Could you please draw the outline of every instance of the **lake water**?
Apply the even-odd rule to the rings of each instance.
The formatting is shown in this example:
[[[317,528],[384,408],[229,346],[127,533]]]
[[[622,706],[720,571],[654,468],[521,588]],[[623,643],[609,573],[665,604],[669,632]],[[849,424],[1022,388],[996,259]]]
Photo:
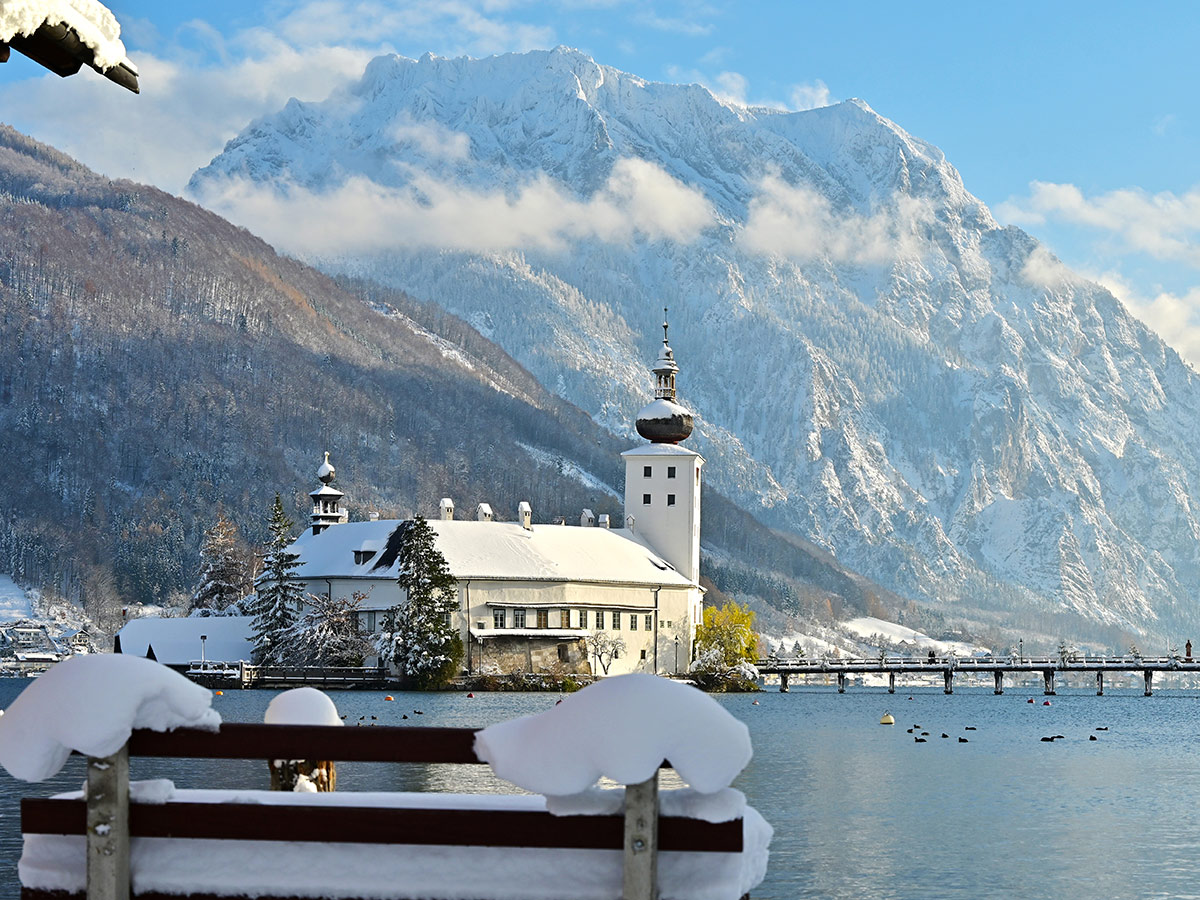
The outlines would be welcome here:
[[[1150,699],[1137,690],[1061,691],[1048,708],[1033,684],[993,697],[990,688],[958,688],[952,697],[930,687],[890,695],[879,689],[815,687],[716,698],[751,728],[755,758],[735,784],[776,829],[767,879],[752,895],[757,900],[812,898],[1200,898],[1200,690],[1160,690]],[[558,696],[547,694],[398,694],[388,703],[379,692],[346,692],[331,695],[349,722],[375,715],[379,724],[479,726],[548,708]],[[503,789],[485,767],[339,764],[339,789],[484,791]],[[52,783],[28,786],[0,772],[0,899],[18,898],[19,796],[78,788],[83,779],[83,761],[75,758]],[[179,786],[267,787],[266,765],[259,762],[133,760],[134,778],[171,777]],[[274,692],[246,690],[214,698],[214,703],[228,721],[259,721]],[[0,681],[0,706],[8,706],[26,681],[6,678]],[[906,729],[919,723],[930,736],[918,744]],[[896,715],[896,726],[878,725],[885,709]],[[1058,734],[1065,738],[1048,744],[1039,738]]]

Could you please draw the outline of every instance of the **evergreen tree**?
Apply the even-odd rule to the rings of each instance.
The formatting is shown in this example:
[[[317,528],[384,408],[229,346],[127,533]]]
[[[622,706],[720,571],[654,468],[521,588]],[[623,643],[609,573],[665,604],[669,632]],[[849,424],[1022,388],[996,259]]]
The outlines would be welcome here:
[[[294,579],[294,573],[299,564],[299,555],[289,551],[293,522],[286,516],[280,496],[277,492],[267,523],[269,537],[264,556],[264,570],[262,584],[249,610],[254,617],[252,625],[254,633],[254,661],[260,664],[281,664],[289,658],[289,645],[305,596],[300,586]]]
[[[310,595],[308,608],[296,623],[287,645],[290,660],[304,665],[329,666],[361,666],[364,658],[370,651],[372,645],[359,631],[359,611],[366,594],[355,591],[351,599],[333,598],[322,595]]]
[[[407,601],[390,609],[385,632],[381,635],[380,652],[384,661],[392,663],[418,687],[427,689],[439,687],[457,672],[463,656],[463,644],[453,620],[457,607],[457,581],[450,573],[445,559],[436,546],[436,534],[424,518],[419,517],[399,524],[398,583]]]
[[[238,603],[251,592],[251,580],[236,526],[220,511],[217,522],[205,532],[201,548],[201,573],[198,586],[192,598],[192,608],[204,614],[226,614],[229,610],[236,611]]]

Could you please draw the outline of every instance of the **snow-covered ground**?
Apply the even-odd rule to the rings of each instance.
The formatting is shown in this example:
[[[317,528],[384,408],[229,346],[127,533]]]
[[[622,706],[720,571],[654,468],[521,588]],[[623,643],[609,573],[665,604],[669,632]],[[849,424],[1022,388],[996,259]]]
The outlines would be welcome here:
[[[21,588],[17,585],[9,575],[0,575],[0,624],[18,621],[22,619],[29,619],[33,617],[33,613],[31,597]]]
[[[859,617],[840,624],[836,629],[820,629],[820,633],[790,632],[781,636],[767,635],[766,639],[773,652],[780,656],[792,656],[797,642],[807,657],[817,657],[825,655],[859,656],[873,656],[878,653],[880,640],[888,645],[889,652],[923,654],[931,650],[940,656],[950,655],[967,656],[990,652],[987,648],[959,641],[938,640],[911,628],[874,617]]]
[[[921,653],[932,650],[939,655],[955,654],[961,656],[967,656],[982,652],[987,652],[987,648],[979,647],[965,642],[937,640],[910,628],[873,617],[860,617],[844,623],[843,627],[859,637],[869,641],[878,634],[891,644],[908,643]]]

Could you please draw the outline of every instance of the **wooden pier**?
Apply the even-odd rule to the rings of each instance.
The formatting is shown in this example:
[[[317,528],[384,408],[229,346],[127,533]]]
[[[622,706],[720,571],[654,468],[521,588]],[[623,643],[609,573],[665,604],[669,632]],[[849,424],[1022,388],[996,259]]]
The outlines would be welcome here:
[[[1011,673],[1041,673],[1046,696],[1056,695],[1056,676],[1060,673],[1090,673],[1094,675],[1097,695],[1104,695],[1104,676],[1106,672],[1141,673],[1144,681],[1144,696],[1152,696],[1154,674],[1166,672],[1200,672],[1200,659],[1174,656],[1156,657],[1119,656],[1115,657],[1072,656],[1068,657],[1022,657],[1000,656],[968,657],[914,657],[885,655],[871,658],[769,658],[754,662],[761,675],[779,675],[781,692],[788,692],[790,677],[813,675],[836,676],[839,693],[845,693],[848,677],[852,675],[888,675],[888,693],[895,693],[897,676],[905,674],[942,674],[945,694],[953,694],[955,673],[992,673],[995,695],[1004,694],[1004,675]]]
[[[397,680],[384,669],[376,667],[267,666],[257,666],[242,662],[232,663],[206,661],[192,663],[184,673],[190,679],[210,688],[250,687],[279,689],[303,686],[315,686],[326,689],[381,689],[395,685]]]

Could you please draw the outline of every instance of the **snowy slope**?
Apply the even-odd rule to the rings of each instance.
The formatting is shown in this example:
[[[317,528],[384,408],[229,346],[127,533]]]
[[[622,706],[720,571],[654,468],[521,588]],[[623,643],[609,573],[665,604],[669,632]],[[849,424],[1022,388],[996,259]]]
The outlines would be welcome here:
[[[0,574],[0,623],[7,623],[14,622],[24,619],[31,619],[33,615],[31,600],[24,590],[16,585],[11,576]]]
[[[939,151],[855,100],[798,114],[728,105],[701,87],[650,83],[563,48],[480,60],[379,57],[347,93],[318,104],[297,103],[250,126],[190,182],[194,196],[331,270],[370,275],[442,304],[504,347],[542,381],[616,431],[626,432],[645,399],[663,305],[669,307],[683,400],[699,415],[693,445],[710,460],[705,477],[773,524],[796,531],[883,585],[993,623],[1063,627],[1082,620],[1115,640],[1123,630],[1159,634],[1200,624],[1193,597],[1200,582],[1196,375],[1103,289],[1072,274],[1018,228],[1000,228]],[[361,233],[327,226],[320,240],[307,240],[293,215],[282,229],[238,202],[262,193],[334,216],[332,200],[364,202],[372,228]]]

